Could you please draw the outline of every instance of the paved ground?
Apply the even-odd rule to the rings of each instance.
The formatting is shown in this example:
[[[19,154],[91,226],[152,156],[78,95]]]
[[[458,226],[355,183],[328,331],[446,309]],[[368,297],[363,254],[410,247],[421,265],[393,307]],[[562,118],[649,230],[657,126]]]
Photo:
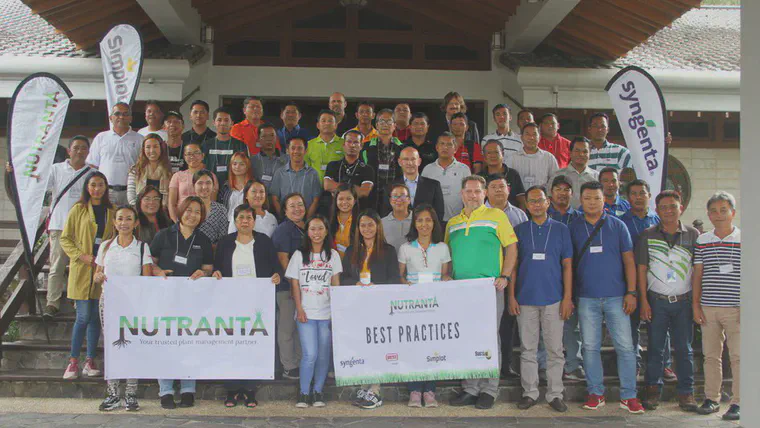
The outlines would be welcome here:
[[[259,408],[251,410],[241,407],[226,410],[221,402],[199,401],[194,408],[169,411],[161,409],[157,400],[141,400],[141,411],[130,414],[123,410],[106,413],[97,411],[99,400],[74,399],[0,398],[0,427],[93,427],[135,428],[157,426],[183,426],[195,428],[214,427],[427,427],[445,428],[506,427],[521,425],[556,426],[633,427],[637,426],[679,428],[704,427],[736,427],[740,425],[722,421],[717,415],[705,416],[682,413],[673,402],[656,411],[645,415],[630,415],[611,403],[597,413],[580,409],[578,403],[572,403],[570,411],[561,417],[544,403],[526,411],[519,411],[513,403],[498,403],[493,410],[481,411],[471,408],[457,408],[442,406],[436,409],[410,409],[400,403],[390,403],[376,410],[366,411],[352,407],[348,402],[330,403],[323,409],[294,409],[293,403],[282,401],[262,403]]]

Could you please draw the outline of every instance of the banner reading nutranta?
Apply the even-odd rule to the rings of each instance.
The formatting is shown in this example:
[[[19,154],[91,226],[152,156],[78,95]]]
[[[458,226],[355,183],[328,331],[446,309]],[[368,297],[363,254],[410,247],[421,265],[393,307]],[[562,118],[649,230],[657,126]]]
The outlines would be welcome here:
[[[331,288],[331,303],[333,326],[334,360],[337,386],[431,380],[480,378],[497,378],[499,374],[499,356],[496,327],[496,295],[492,279],[476,279],[412,285],[341,286]]]
[[[268,278],[225,278],[220,280],[209,278],[193,280],[183,277],[109,277],[104,286],[104,338],[106,379],[144,378],[193,379],[274,379],[275,321],[275,287]]]
[[[121,24],[115,26],[108,32],[100,43],[101,60],[105,82],[106,94],[108,111],[110,115],[115,104],[121,102],[127,103],[131,107],[136,95],[141,75],[143,63],[143,43],[141,35],[136,28],[128,24]]]

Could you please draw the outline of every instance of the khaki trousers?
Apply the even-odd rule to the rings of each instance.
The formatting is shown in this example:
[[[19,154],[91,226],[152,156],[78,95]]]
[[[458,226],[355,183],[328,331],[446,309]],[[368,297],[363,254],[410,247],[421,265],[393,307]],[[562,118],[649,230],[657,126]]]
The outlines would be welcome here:
[[[49,261],[50,265],[50,269],[47,286],[47,301],[46,305],[60,309],[60,301],[67,284],[65,270],[70,260],[60,245],[60,237],[63,231],[57,230],[49,230],[50,246],[50,256]]]
[[[702,326],[702,346],[704,355],[705,393],[706,398],[719,403],[721,396],[720,392],[723,379],[722,362],[723,344],[727,341],[730,358],[732,377],[732,394],[731,404],[740,405],[740,307],[718,307],[702,306],[705,322]]]

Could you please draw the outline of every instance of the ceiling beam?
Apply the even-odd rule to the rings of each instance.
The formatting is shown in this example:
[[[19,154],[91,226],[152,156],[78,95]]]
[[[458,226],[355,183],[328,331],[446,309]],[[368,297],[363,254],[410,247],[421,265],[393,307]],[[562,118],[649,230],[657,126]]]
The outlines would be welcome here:
[[[308,3],[313,0],[278,0],[276,5],[265,8],[255,13],[245,14],[239,14],[228,18],[218,22],[211,22],[215,29],[222,32],[235,30],[246,25],[249,25],[267,19],[284,11],[292,9]]]
[[[505,35],[505,52],[523,53],[532,52],[549,34],[563,22],[571,11],[579,4],[579,0],[564,0],[562,1],[528,3],[524,2],[518,7],[515,15],[511,16],[504,27]]]
[[[462,16],[457,14],[456,10],[444,8],[439,4],[431,3],[426,0],[416,0],[412,1],[402,0],[388,0],[389,3],[393,3],[399,7],[425,15],[435,20],[462,31],[481,40],[490,40],[492,33],[493,32],[473,21],[462,19]]]
[[[182,0],[168,0],[164,1],[148,0],[137,0],[137,2],[147,15],[171,43],[176,44],[189,44],[196,45],[200,44],[201,17],[195,9],[191,6],[189,2]]]

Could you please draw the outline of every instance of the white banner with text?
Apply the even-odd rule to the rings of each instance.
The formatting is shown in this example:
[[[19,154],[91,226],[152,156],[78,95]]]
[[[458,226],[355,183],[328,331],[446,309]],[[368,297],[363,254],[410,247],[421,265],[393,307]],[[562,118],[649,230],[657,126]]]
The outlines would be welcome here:
[[[331,301],[336,382],[339,386],[349,385],[453,379],[494,378],[499,377],[499,355],[497,337],[496,294],[492,278],[410,285],[341,286],[331,288]]]
[[[268,278],[225,278],[220,280],[209,278],[194,280],[182,277],[110,277],[104,285],[104,338],[106,379],[145,378],[152,379],[274,379],[275,325],[275,287]]]

